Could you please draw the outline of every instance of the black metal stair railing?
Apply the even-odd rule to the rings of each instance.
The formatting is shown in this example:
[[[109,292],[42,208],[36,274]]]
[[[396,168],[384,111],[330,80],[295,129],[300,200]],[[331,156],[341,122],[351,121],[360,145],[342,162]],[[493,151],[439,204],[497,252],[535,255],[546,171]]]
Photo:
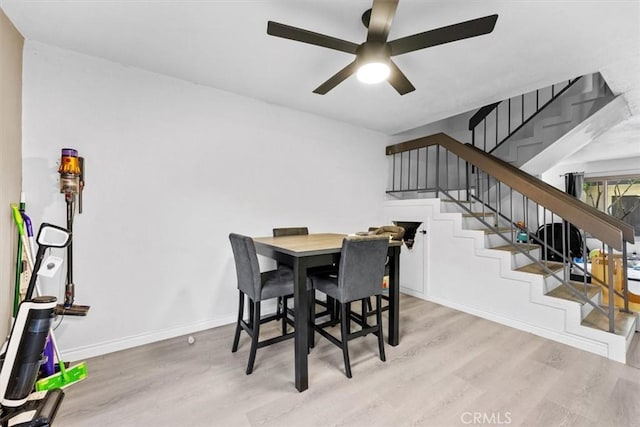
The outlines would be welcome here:
[[[488,105],[478,110],[469,120],[469,129],[472,133],[472,145],[488,153],[492,153],[548,106],[583,77],[578,77],[569,80]]]
[[[634,243],[634,230],[631,226],[596,209],[505,162],[468,144],[463,144],[442,133],[387,147],[386,153],[399,168],[391,169],[393,174],[387,194],[395,194],[409,191],[431,192],[434,197],[445,197],[457,202],[461,209],[474,216],[487,228],[492,230],[547,274],[560,282],[576,297],[609,318],[609,331],[614,332],[614,294],[624,301],[624,311],[628,311],[629,295],[626,287],[620,292],[613,288],[614,250],[621,251],[625,260],[627,242]],[[572,239],[577,233],[580,241],[585,242],[587,234],[602,242],[602,252],[608,256],[608,276],[603,280],[592,277],[591,284],[607,289],[610,302],[605,309],[591,299],[588,290],[586,260],[586,243],[575,249]],[[528,246],[519,244],[517,234],[525,233],[527,242],[541,246],[542,257],[531,256]],[[468,201],[476,202],[481,211],[470,209]],[[626,269],[622,268],[623,280],[626,284]],[[582,277],[581,281],[572,280],[572,275]],[[487,222],[488,214],[492,214],[495,220]]]

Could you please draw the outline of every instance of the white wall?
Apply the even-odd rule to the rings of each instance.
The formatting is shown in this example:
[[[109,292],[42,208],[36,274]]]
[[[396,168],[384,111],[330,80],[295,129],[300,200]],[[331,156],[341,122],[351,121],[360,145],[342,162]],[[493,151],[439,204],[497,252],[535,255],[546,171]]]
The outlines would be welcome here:
[[[83,215],[77,215],[74,227],[74,278],[77,304],[92,305],[87,318],[65,318],[59,330],[61,348],[68,357],[86,357],[230,322],[235,316],[237,297],[234,268],[228,237],[230,231],[256,236],[269,235],[273,226],[308,225],[312,232],[353,232],[381,222],[386,176],[385,135],[267,104],[236,95],[29,41],[25,46],[23,148],[24,189],[28,194],[32,218],[64,225],[64,197],[58,193],[57,166],[61,147],[73,147],[86,159],[86,184]],[[47,293],[63,297],[64,279],[63,274],[43,284]]]

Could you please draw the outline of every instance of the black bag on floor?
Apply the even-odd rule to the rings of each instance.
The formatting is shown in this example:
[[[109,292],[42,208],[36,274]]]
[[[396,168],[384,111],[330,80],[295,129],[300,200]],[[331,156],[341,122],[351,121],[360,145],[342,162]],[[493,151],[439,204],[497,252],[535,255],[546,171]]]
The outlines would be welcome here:
[[[583,255],[584,244],[582,236],[579,230],[571,224],[564,223],[564,230],[568,235],[567,243],[563,246],[563,223],[543,224],[536,232],[536,243],[542,245],[545,243],[550,247],[546,250],[542,249],[542,259],[552,261],[562,262],[563,247],[569,252],[569,256],[572,258],[576,257],[579,258]]]

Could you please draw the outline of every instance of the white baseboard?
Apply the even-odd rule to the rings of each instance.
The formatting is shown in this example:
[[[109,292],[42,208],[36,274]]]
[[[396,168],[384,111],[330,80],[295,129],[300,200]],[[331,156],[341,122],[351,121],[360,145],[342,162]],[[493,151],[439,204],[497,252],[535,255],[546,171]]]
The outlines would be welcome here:
[[[408,288],[402,287],[399,288],[400,293],[425,300],[427,300],[427,298],[425,297],[423,292],[419,292]]]
[[[234,323],[236,320],[236,315],[230,315],[217,318],[172,328],[154,331],[142,334],[104,342],[88,346],[70,349],[66,349],[62,353],[63,359],[72,361],[85,359],[102,355],[139,346],[167,339],[189,334],[216,327]]]
[[[547,329],[522,321],[472,307],[435,297],[430,297],[426,300],[445,306],[470,314],[523,331],[527,332],[592,353],[609,358],[609,349],[607,344],[596,342],[566,333],[565,334],[555,331]]]

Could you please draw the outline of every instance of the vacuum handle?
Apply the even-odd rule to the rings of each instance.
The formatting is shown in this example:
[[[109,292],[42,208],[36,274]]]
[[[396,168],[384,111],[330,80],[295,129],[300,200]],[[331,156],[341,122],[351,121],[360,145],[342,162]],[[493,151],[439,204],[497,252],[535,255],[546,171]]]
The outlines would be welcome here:
[[[78,213],[81,214],[83,213],[83,191],[85,184],[85,168],[84,157],[78,157],[79,164],[80,168],[79,182],[78,199]]]
[[[28,301],[32,299],[37,280],[37,273],[39,270],[41,265],[44,258],[45,252],[48,247],[43,245],[40,245],[36,256],[28,286],[25,296],[25,300]]]

